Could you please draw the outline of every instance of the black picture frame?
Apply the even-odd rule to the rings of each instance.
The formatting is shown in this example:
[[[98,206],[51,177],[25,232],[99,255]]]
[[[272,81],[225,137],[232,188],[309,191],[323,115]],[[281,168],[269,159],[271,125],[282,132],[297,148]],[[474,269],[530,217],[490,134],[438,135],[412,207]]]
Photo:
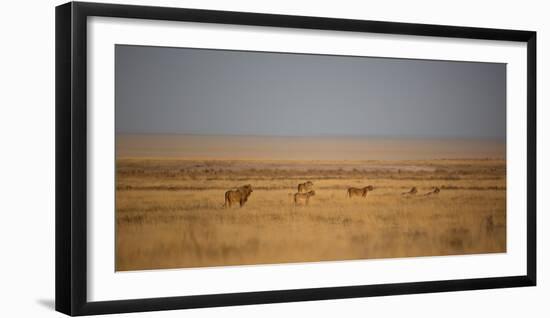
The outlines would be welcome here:
[[[56,291],[55,302],[56,310],[69,315],[85,315],[209,307],[378,296],[426,293],[527,286],[536,286],[536,32],[527,31],[355,20],[315,17],[265,14],[176,8],[71,2],[56,7],[56,219]],[[525,42],[527,46],[527,167],[527,259],[527,274],[522,276],[501,277],[337,287],[171,297],[91,302],[87,300],[87,221],[86,213],[87,201],[87,69],[87,18],[92,16],[210,23],[361,32],[421,36]]]

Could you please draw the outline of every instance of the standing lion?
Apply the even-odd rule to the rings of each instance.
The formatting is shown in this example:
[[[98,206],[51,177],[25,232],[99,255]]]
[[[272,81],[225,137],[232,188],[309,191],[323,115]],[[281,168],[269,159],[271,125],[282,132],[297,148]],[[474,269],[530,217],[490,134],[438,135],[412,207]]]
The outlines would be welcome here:
[[[313,188],[313,182],[309,181],[307,181],[307,182],[299,184],[298,185],[298,193],[305,193],[311,191]]]
[[[253,187],[249,184],[236,188],[237,189],[228,190],[225,194],[225,201],[223,207],[227,207],[231,208],[232,205],[238,203],[240,207],[244,207],[243,206],[247,201],[252,192],[253,192],[252,188]]]
[[[373,191],[374,187],[371,185],[361,188],[357,188],[353,187],[348,188],[347,193],[349,198],[351,198],[355,196],[360,196],[366,198],[367,194],[369,191]]]
[[[294,196],[294,201],[295,205],[303,204],[304,205],[308,205],[310,197],[314,196],[315,195],[315,191],[312,190],[305,193],[295,193]]]

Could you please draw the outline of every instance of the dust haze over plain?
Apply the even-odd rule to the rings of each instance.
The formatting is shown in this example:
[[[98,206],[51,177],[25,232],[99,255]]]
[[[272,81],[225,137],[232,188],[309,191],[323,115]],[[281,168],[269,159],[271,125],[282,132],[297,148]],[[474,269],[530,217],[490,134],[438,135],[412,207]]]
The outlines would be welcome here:
[[[506,65],[498,63],[482,63],[313,55],[272,53],[116,45],[115,52],[115,72],[116,132],[124,134],[186,134],[209,135],[302,136],[375,136],[437,138],[490,138],[504,141],[506,136]]]

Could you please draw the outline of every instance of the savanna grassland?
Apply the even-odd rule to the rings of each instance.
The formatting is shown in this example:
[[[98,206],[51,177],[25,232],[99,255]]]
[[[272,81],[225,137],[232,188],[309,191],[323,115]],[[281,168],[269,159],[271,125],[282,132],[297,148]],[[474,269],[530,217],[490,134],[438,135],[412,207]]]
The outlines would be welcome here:
[[[172,156],[151,158],[129,155],[116,159],[116,271],[170,268],[321,261],[506,252],[506,163],[504,159],[482,159],[378,160],[232,159],[206,159]],[[244,207],[223,208],[224,194],[228,189],[251,183],[253,191]],[[315,193],[307,206],[296,206],[291,199],[298,183],[313,181]],[[369,185],[375,188],[364,197],[347,198],[347,187],[363,187]],[[416,186],[419,193],[409,196],[400,195]],[[435,195],[423,196],[435,186],[442,191]]]

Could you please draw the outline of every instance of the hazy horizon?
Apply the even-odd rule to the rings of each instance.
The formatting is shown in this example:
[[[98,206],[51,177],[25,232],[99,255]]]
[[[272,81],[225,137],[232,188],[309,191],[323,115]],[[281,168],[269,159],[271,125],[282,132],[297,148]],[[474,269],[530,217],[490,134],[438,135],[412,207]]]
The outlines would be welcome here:
[[[442,138],[374,138],[334,136],[329,137],[309,136],[294,137],[278,136],[249,136],[171,134],[124,134],[118,133],[116,143],[116,152],[117,158],[156,158],[203,159],[262,160],[327,160],[331,161],[346,160],[421,160],[444,159],[506,159],[506,142],[492,139]]]
[[[161,134],[263,136],[352,136],[363,137],[496,139],[506,140],[506,64],[494,63],[420,60],[373,57],[362,57],[179,48],[115,45],[115,92],[116,132],[126,134]]]

